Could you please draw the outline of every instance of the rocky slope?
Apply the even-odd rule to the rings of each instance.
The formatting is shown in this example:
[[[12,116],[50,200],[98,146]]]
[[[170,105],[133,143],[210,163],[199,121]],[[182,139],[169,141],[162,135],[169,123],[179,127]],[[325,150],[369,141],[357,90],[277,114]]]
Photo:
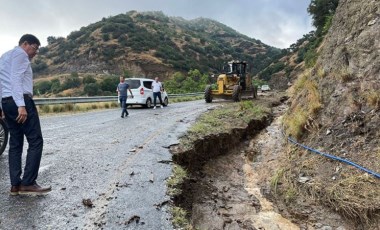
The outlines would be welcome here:
[[[320,49],[320,54],[317,63],[313,69],[302,74],[292,89],[292,104],[285,120],[286,132],[309,146],[342,158],[348,159],[366,168],[378,173],[380,172],[380,134],[379,130],[380,120],[380,2],[376,0],[361,1],[357,0],[341,0],[338,7],[330,29]],[[282,196],[291,188],[298,188],[303,194],[332,208],[356,223],[358,228],[373,229],[378,229],[380,216],[380,180],[354,167],[313,154],[308,153],[304,150],[289,148],[288,155],[288,161],[284,164],[286,168],[282,186]],[[307,182],[300,183],[300,178],[307,178]]]

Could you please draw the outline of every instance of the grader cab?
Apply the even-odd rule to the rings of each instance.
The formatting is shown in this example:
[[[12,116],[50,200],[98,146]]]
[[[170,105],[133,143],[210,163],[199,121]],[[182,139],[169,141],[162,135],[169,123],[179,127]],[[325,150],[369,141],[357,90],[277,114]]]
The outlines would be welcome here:
[[[210,85],[206,86],[204,98],[207,103],[211,103],[214,98],[220,98],[224,99],[231,100],[231,99],[236,102],[241,101],[243,97],[257,98],[257,91],[255,87],[252,83],[251,78],[247,74],[247,63],[240,61],[231,61],[223,68],[223,73],[219,75],[217,79],[216,86]]]

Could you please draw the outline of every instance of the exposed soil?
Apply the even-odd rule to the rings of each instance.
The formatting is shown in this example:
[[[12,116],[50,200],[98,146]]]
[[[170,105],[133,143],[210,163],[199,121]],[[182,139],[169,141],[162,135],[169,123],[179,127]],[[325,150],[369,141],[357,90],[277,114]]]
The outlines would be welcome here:
[[[281,128],[281,116],[288,106],[282,102],[284,98],[276,97],[274,93],[261,95],[258,103],[263,103],[274,106],[272,116],[268,116],[243,130],[236,130],[230,134],[216,135],[210,139],[206,137],[197,143],[191,154],[178,154],[179,148],[174,149],[174,161],[189,170],[190,178],[183,185],[183,194],[175,198],[175,204],[189,211],[192,226],[201,229],[334,229],[345,230],[354,229],[336,213],[311,201],[299,199],[294,199],[293,208],[288,210],[286,201],[276,199],[272,196],[273,190],[270,185],[270,181],[285,156],[285,140],[282,135]],[[186,159],[186,155],[191,157]]]

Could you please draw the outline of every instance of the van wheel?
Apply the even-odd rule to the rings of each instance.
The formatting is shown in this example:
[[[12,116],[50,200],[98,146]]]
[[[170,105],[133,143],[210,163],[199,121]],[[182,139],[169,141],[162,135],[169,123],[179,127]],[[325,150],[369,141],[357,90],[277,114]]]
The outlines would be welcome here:
[[[150,98],[148,98],[145,105],[146,108],[150,108],[152,104],[152,102]]]
[[[165,96],[164,102],[164,106],[168,106],[169,102],[168,98],[166,97]]]

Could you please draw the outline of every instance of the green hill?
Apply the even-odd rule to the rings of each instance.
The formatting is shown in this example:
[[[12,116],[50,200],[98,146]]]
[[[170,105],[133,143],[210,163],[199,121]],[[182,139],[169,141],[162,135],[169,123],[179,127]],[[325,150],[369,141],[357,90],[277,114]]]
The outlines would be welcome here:
[[[48,37],[48,46],[40,48],[40,54],[33,64],[33,69],[37,76],[57,74],[66,74],[74,72],[81,73],[103,73],[118,74],[128,72],[134,75],[144,75],[148,77],[160,76],[165,79],[175,72],[187,72],[192,69],[198,69],[204,73],[218,72],[226,61],[236,59],[248,61],[250,74],[255,74],[262,70],[281,55],[281,50],[264,44],[260,41],[241,34],[226,25],[210,19],[202,18],[191,20],[186,20],[182,18],[165,16],[162,12],[142,12],[130,11],[125,14],[121,14],[103,19],[71,33],[66,38],[60,37]]]

